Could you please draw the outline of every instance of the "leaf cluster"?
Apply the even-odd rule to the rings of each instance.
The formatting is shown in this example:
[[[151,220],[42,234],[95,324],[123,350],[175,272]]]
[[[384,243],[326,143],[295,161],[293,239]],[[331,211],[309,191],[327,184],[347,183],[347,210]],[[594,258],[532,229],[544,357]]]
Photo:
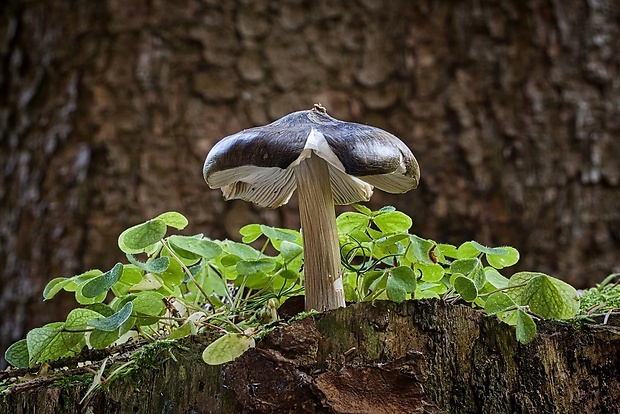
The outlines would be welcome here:
[[[519,252],[511,246],[487,247],[475,241],[465,242],[458,246],[443,244],[408,233],[413,223],[411,218],[391,207],[385,207],[375,212],[363,206],[356,206],[357,211],[344,213],[338,217],[343,264],[345,268],[344,281],[345,294],[348,301],[368,301],[384,299],[400,302],[408,299],[441,298],[451,301],[462,300],[485,310],[487,314],[497,316],[501,321],[516,326],[516,339],[525,344],[532,340],[536,332],[535,317],[554,319],[569,319],[575,316],[579,310],[579,296],[574,288],[562,281],[542,273],[526,272],[515,273],[510,279],[501,273],[506,268],[516,264],[519,259]]]
[[[5,353],[7,361],[17,367],[30,367],[74,355],[86,347],[97,349],[120,344],[135,336],[154,340],[163,338],[176,339],[210,329],[226,334],[205,349],[203,359],[212,365],[232,360],[252,346],[265,325],[278,319],[277,309],[287,298],[303,293],[303,247],[300,232],[251,223],[241,229],[242,241],[213,240],[201,234],[191,235],[168,234],[170,229],[183,230],[189,222],[181,213],[168,212],[126,230],[118,237],[118,246],[126,255],[128,263],[118,263],[106,272],[95,269],[70,277],[58,277],[48,282],[43,295],[47,301],[62,290],[72,292],[80,307],[71,311],[65,321],[51,323],[30,331],[26,338],[15,343]],[[519,272],[509,278],[502,273],[519,260],[519,252],[511,246],[488,247],[474,241],[465,242],[458,246],[438,243],[411,233],[412,219],[392,206],[373,211],[363,206],[355,206],[356,210],[343,213],[337,219],[343,268],[343,284],[347,302],[359,302],[385,299],[400,302],[410,299],[435,298],[469,303],[515,327],[517,339],[523,344],[532,341],[536,331],[535,318],[570,319],[579,311],[580,301],[575,289],[562,281],[541,273]]]
[[[152,340],[160,338],[174,339],[195,334],[207,328],[244,335],[247,329],[276,320],[276,309],[287,297],[303,293],[301,275],[303,251],[300,232],[260,225],[250,225],[241,229],[243,243],[226,240],[212,240],[201,234],[189,236],[175,234],[166,236],[170,228],[181,230],[189,223],[184,216],[176,212],[168,212],[124,231],[118,238],[118,246],[126,255],[128,263],[118,263],[106,272],[96,269],[70,277],[58,277],[49,282],[43,292],[44,299],[49,300],[62,290],[74,293],[76,302],[82,306],[70,312],[65,321],[51,323],[28,332],[27,337],[13,344],[6,352],[6,360],[14,366],[24,368],[74,355],[86,347],[100,349],[124,342],[132,337],[141,336]],[[248,244],[263,239],[263,246],[260,251]],[[268,256],[264,251],[271,245],[277,254]]]

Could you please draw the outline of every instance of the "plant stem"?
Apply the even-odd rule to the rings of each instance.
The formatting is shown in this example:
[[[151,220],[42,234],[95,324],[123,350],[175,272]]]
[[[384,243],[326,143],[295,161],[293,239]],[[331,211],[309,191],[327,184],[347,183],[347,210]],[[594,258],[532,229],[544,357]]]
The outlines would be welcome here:
[[[331,188],[328,166],[324,160],[312,153],[311,157],[304,159],[295,169],[295,177],[297,182],[300,217],[304,247],[304,267],[306,296],[305,301],[305,309],[323,311],[345,306],[344,293],[342,285],[342,274],[338,236],[335,216],[333,196]]]
[[[508,286],[502,288],[498,288],[492,291],[482,294],[478,295],[478,297],[485,297],[489,296],[494,293],[506,291],[527,286],[527,283],[523,283],[518,285]]]
[[[212,308],[215,312],[215,307],[211,300],[202,287],[196,280],[189,269],[172,250],[162,238],[161,242],[163,246],[168,252],[171,256],[173,258],[180,264],[186,274],[195,285],[201,293]]]

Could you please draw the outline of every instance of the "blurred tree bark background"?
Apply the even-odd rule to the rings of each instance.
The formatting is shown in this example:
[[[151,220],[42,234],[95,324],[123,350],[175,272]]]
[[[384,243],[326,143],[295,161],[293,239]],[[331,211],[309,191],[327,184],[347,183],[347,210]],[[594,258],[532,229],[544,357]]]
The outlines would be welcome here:
[[[523,255],[515,269],[544,271],[580,287],[591,286],[620,267],[620,6],[616,0],[439,1],[361,0],[354,2],[299,0],[281,1],[149,1],[7,0],[0,8],[0,352],[35,326],[64,318],[73,301],[69,294],[44,305],[41,290],[54,276],[71,276],[92,268],[109,269],[123,257],[115,245],[118,234],[127,227],[169,210],[178,210],[190,219],[189,233],[202,232],[214,238],[236,238],[239,227],[251,222],[298,228],[296,202],[279,210],[265,210],[241,201],[224,203],[220,192],[207,189],[200,170],[208,150],[221,137],[321,102],[333,117],[379,126],[397,135],[411,147],[422,168],[421,188],[400,197],[376,192],[369,205],[375,208],[391,203],[414,218],[414,232],[421,236],[458,244],[471,238],[488,245],[513,244]]]

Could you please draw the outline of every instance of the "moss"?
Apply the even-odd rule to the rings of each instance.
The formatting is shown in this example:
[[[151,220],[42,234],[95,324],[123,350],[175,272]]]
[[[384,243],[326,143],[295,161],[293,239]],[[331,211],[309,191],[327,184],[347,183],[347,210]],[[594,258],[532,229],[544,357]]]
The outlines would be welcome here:
[[[160,367],[169,357],[176,361],[176,357],[173,351],[178,350],[187,351],[190,349],[180,344],[178,340],[160,340],[153,342],[146,345],[132,355],[131,359],[135,361],[136,366],[139,368],[150,368],[152,369]]]
[[[581,298],[580,313],[585,314],[595,312],[599,313],[615,309],[620,309],[620,285],[618,282],[612,283],[613,280],[618,278],[618,274],[612,274],[596,287],[585,290]]]
[[[60,376],[51,384],[63,390],[72,388],[76,386],[83,385],[89,386],[92,382],[93,378],[93,374],[89,373],[84,373],[84,374],[64,376]]]
[[[303,319],[307,317],[319,314],[320,313],[315,310],[311,310],[307,311],[304,311],[297,314],[293,317],[291,318],[289,322],[291,322]]]

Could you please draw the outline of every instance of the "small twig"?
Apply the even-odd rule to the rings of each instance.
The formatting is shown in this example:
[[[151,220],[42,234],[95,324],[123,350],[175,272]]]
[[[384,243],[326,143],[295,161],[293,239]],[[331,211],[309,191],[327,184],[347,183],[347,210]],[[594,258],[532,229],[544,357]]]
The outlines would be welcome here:
[[[606,325],[608,321],[609,317],[612,312],[611,310],[607,312],[603,320],[603,324]]]

